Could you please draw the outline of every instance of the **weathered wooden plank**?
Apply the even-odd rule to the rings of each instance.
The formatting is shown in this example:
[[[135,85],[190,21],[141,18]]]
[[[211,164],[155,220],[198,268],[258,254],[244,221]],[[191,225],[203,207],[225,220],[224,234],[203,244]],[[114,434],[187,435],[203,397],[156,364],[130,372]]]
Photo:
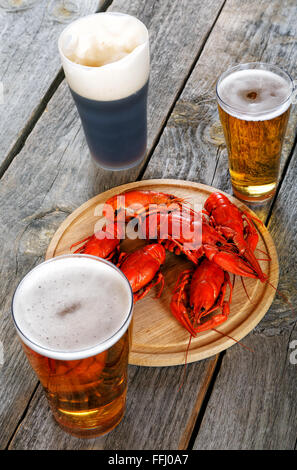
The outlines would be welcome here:
[[[1,180],[0,197],[2,208],[0,233],[3,249],[0,255],[0,265],[2,279],[0,294],[2,314],[0,331],[6,359],[1,371],[1,392],[3,396],[1,403],[1,419],[3,424],[0,430],[0,440],[2,447],[7,444],[33,391],[36,383],[17,342],[10,316],[11,297],[18,280],[44,256],[48,244],[55,230],[68,213],[95,194],[117,184],[134,179],[139,173],[139,169],[117,173],[99,171],[91,161],[75,108],[64,82],[56,92],[43,115],[28,138],[20,154],[16,156]],[[166,118],[181,89],[197,55],[216,18],[223,1],[216,1],[210,6],[206,0],[191,2],[180,1],[148,2],[115,1],[112,8],[133,14],[144,20],[149,28],[151,37],[152,69],[149,112],[149,148],[151,149]],[[201,366],[204,373],[197,374],[197,381],[191,392],[191,382],[186,382],[184,393],[194,406],[188,410],[191,416],[185,424],[185,434],[176,428],[177,435],[171,445],[178,445],[179,439],[185,443],[197,411],[196,401],[203,396],[203,386],[211,368],[211,364],[188,366],[194,377]],[[59,445],[59,438],[55,443],[56,429],[53,424],[48,423],[48,427],[41,433],[43,444],[39,441],[39,446]],[[157,371],[137,369],[134,380],[134,391],[138,388],[144,373],[148,384]],[[27,428],[25,422],[20,424],[17,435],[24,428],[26,432],[20,435],[30,446],[36,437],[36,428]],[[41,423],[49,411],[41,406],[34,410],[35,422]],[[160,433],[152,433],[150,446],[160,445]],[[14,375],[14,360],[22,370],[22,375]],[[155,412],[160,416],[164,407],[159,401]],[[14,447],[22,448],[22,441],[16,437]],[[172,367],[167,375],[174,379],[176,372]],[[134,421],[134,433],[137,434],[137,421]],[[31,407],[26,417],[30,423]],[[114,447],[110,440],[105,444]],[[142,403],[142,409],[146,409],[146,403]]]
[[[254,353],[243,351],[237,346],[227,351],[223,359],[219,374],[195,443],[194,449],[294,449],[296,444],[297,426],[297,405],[296,400],[297,378],[296,374],[297,332],[296,324],[297,284],[296,280],[297,250],[295,238],[297,231],[296,181],[297,167],[297,148],[292,159],[275,205],[269,224],[270,231],[275,240],[280,262],[280,276],[279,291],[289,299],[290,304],[278,295],[269,311],[252,334],[243,342],[253,349]]]
[[[0,175],[4,171],[26,137],[35,120],[39,113],[39,108],[45,107],[44,97],[51,94],[55,86],[54,82],[61,68],[57,47],[58,36],[66,24],[54,20],[49,14],[47,2],[38,2],[32,8],[18,12],[7,12],[0,8],[0,72],[1,90],[3,86],[3,95],[0,99],[0,109],[2,117],[0,131]],[[80,3],[80,12],[82,16],[88,13],[95,12],[99,5],[99,0],[88,0]]]

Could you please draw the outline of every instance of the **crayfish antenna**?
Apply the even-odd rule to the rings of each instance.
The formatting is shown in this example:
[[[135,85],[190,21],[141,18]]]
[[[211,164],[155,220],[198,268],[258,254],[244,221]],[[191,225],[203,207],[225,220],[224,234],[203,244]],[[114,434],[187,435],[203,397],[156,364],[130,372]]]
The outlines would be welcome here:
[[[188,363],[187,360],[192,338],[193,338],[192,334],[190,334],[190,336],[187,348],[185,352],[185,361],[183,374],[181,383],[179,386],[178,391],[179,393],[185,383],[186,371]],[[251,348],[250,348],[240,341],[227,334],[220,331],[215,328],[212,328],[212,330],[220,334],[225,337],[227,337],[244,348],[246,349],[250,352],[255,353],[255,351]]]
[[[183,374],[181,383],[178,389],[178,393],[181,390],[185,381],[186,371],[187,367],[187,363],[188,353],[190,348],[191,342],[193,336],[190,333],[190,336],[187,348],[185,354],[185,362]]]
[[[231,336],[218,330],[214,328],[212,328],[212,330],[220,334],[225,337],[227,337],[231,339],[235,342],[243,347],[253,353],[256,352],[251,348],[250,348],[243,343],[238,340],[237,340]]]
[[[241,277],[241,282],[247,297],[250,302],[251,302],[251,299],[247,291],[247,289],[244,282],[243,277]]]
[[[258,251],[259,251],[264,254],[269,258],[270,261],[271,259],[270,257],[269,254],[262,250],[258,248],[255,249]]]
[[[92,238],[92,234],[91,236],[89,236],[85,238],[84,239],[72,244],[70,247],[70,250],[72,250],[72,248],[81,244],[85,244],[83,243],[88,241]],[[81,247],[77,249],[74,253],[79,253],[83,248],[83,246],[81,246]]]

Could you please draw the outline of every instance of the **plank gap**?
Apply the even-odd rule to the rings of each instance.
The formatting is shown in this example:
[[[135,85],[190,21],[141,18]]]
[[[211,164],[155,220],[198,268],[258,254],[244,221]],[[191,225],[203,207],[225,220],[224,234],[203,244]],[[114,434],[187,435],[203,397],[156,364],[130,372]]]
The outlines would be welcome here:
[[[64,79],[64,73],[62,69],[61,69],[55,78],[47,91],[41,101],[33,112],[32,116],[30,118],[23,128],[22,132],[9,152],[0,168],[0,178],[2,178],[4,174],[14,159],[22,149],[25,144],[27,139],[33,130],[36,124],[45,111],[48,104],[54,94]]]
[[[4,450],[9,450],[10,445],[14,437],[22,423],[25,418],[31,403],[37,390],[39,386],[40,382],[38,381],[32,393],[24,410],[17,424],[15,429],[11,435],[11,436]]]
[[[212,374],[208,384],[207,383],[207,388],[200,407],[194,427],[190,438],[188,443],[187,450],[192,450],[199,432],[206,409],[213,391],[216,380],[220,371],[223,359],[227,351],[222,351],[219,355]]]
[[[99,0],[98,5],[98,9],[95,11],[98,12],[102,11],[101,12],[105,11],[112,5],[113,1],[114,0]]]
[[[213,186],[215,176],[219,161],[220,157],[220,150],[222,146],[220,145],[219,144],[216,154],[216,159],[214,171],[213,176],[211,182],[211,186]]]

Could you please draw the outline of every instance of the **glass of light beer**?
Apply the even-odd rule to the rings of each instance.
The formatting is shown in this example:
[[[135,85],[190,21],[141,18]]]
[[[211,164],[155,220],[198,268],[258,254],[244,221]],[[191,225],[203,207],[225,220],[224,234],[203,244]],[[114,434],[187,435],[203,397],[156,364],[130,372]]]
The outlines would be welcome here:
[[[133,294],[128,280],[120,270],[108,261],[88,255],[76,254],[60,256],[44,262],[37,266],[25,276],[18,286],[13,297],[12,308],[13,319],[24,350],[45,391],[54,417],[58,423],[66,432],[79,437],[94,437],[107,433],[119,423],[124,416],[127,386],[127,370],[129,346],[128,328],[131,320],[133,305]]]
[[[109,170],[123,170],[139,164],[145,158],[147,143],[147,101],[150,64],[148,31],[144,24],[134,16],[113,12],[106,12],[86,16],[79,19],[70,24],[61,34],[58,43],[64,72],[79,114],[91,155],[96,163],[103,168]]]
[[[234,194],[243,201],[261,202],[273,196],[277,185],[282,147],[290,112],[293,84],[292,80],[288,74],[277,66],[261,63],[249,63],[233,67],[222,74],[217,82],[216,91],[219,114],[222,125],[228,151],[229,169]]]

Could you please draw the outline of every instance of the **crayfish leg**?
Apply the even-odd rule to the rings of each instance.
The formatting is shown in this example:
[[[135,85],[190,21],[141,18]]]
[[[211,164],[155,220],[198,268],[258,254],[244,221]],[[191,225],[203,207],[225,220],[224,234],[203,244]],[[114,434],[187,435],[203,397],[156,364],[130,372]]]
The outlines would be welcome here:
[[[186,289],[191,279],[193,273],[193,269],[183,271],[179,276],[174,288],[173,293],[172,299],[170,305],[171,311],[173,315],[183,327],[187,329],[191,336],[196,336],[196,333],[188,314],[188,309],[186,306],[188,302],[188,295]]]
[[[195,329],[197,333],[208,330],[212,329],[225,322],[228,318],[230,311],[229,307],[229,303],[226,301],[224,301],[222,307],[222,312],[219,314],[213,315],[212,318],[204,322],[199,324]]]
[[[134,302],[136,302],[140,300],[146,296],[151,289],[155,286],[160,283],[161,285],[160,289],[157,295],[155,296],[158,298],[160,297],[164,288],[164,278],[162,274],[163,273],[159,273],[157,277],[157,279],[153,280],[141,291],[134,293]]]
[[[80,253],[84,248],[87,243],[93,236],[94,235],[92,235],[85,238],[84,239],[72,244],[70,247],[70,249],[71,251],[73,247],[83,244],[80,248],[79,248],[73,253]]]

